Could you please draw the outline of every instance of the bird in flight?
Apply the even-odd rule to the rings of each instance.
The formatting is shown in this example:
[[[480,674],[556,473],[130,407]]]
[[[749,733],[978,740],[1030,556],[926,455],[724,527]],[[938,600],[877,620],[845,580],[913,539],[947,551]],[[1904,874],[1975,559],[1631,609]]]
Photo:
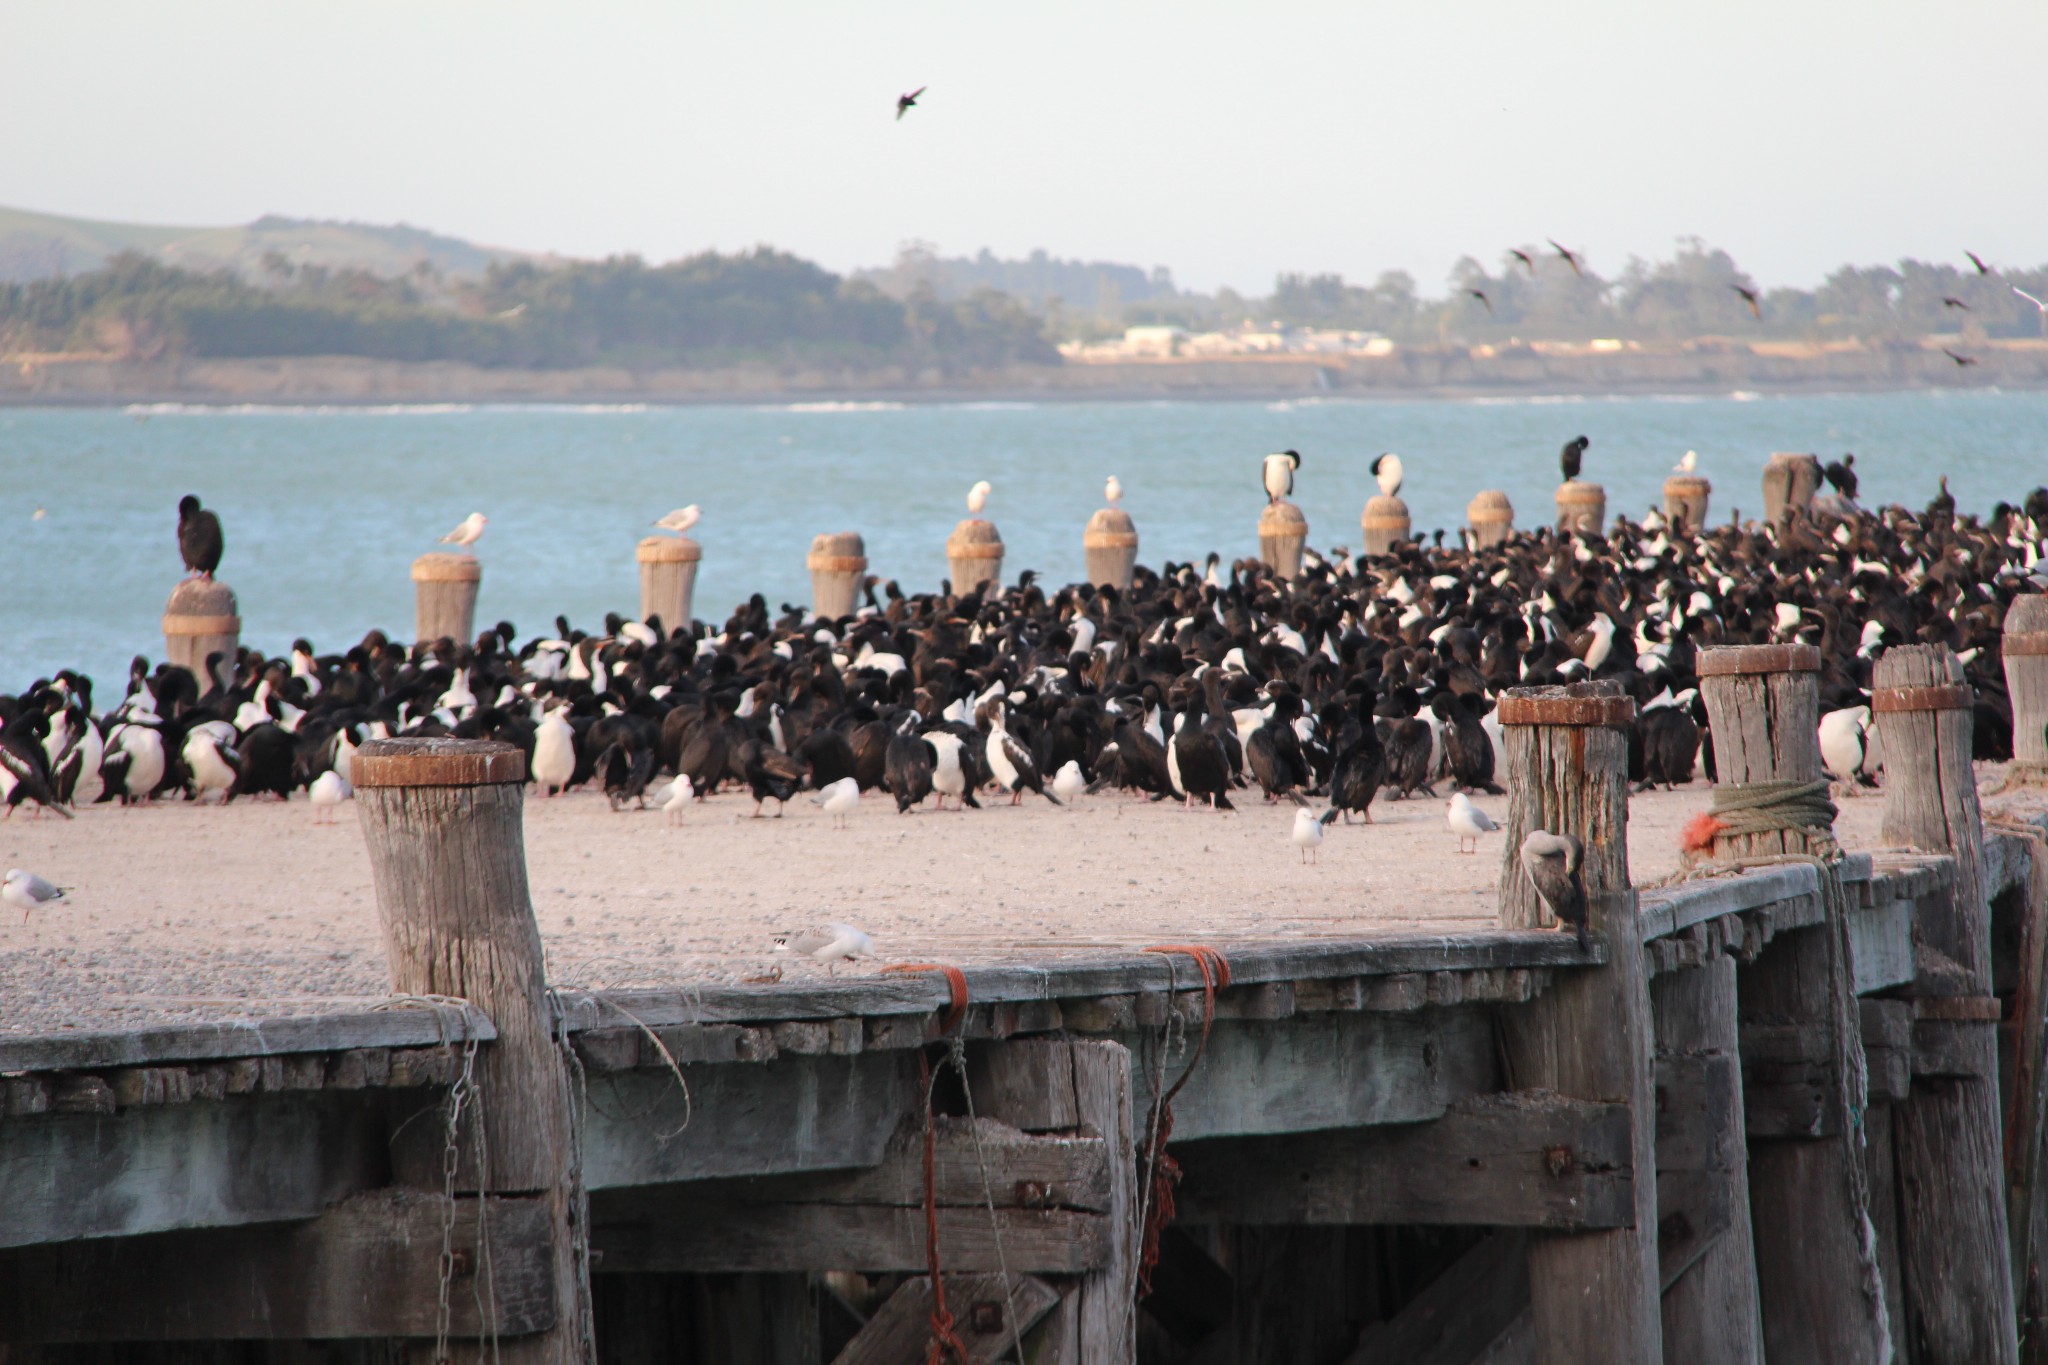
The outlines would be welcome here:
[[[1761,320],[1759,296],[1755,290],[1739,284],[1732,284],[1730,288],[1743,299],[1756,319]]]
[[[1532,257],[1527,253],[1518,249],[1510,248],[1508,254],[1521,263],[1528,271],[1531,276],[1535,275],[1535,266]]]
[[[2016,286],[2008,285],[2014,293],[2035,306],[2044,317],[2048,317],[2048,304],[2041,299]]]
[[[1975,252],[1966,250],[1965,255],[1969,259],[1980,275],[1987,275],[1993,273],[1991,268]]]
[[[899,95],[896,101],[896,109],[895,116],[897,121],[901,120],[906,112],[917,105],[918,98],[927,90],[929,86],[921,86],[916,90],[907,94]]]
[[[1942,348],[1942,353],[1949,358],[1959,367],[1973,366],[1979,363],[1976,358],[1962,355],[1946,348]]]
[[[1950,296],[1943,296],[1942,303],[1945,308],[1958,309],[1970,311],[1969,305],[1960,299]]]
[[[1580,257],[1553,239],[1546,239],[1555,251],[1573,270],[1575,275],[1583,275]]]
[[[1482,303],[1489,314],[1493,314],[1494,308],[1488,296],[1477,288],[1464,290],[1466,294]]]

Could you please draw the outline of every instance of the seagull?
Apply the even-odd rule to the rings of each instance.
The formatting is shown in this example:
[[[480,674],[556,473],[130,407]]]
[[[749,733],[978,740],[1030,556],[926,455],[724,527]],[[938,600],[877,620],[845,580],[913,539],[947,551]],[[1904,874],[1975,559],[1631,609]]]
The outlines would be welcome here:
[[[1369,470],[1375,477],[1382,495],[1390,498],[1398,495],[1403,484],[1404,470],[1400,456],[1388,451],[1374,460]]]
[[[1299,848],[1302,863],[1316,863],[1319,858],[1319,849],[1324,837],[1324,829],[1336,819],[1341,812],[1339,808],[1333,806],[1319,816],[1307,807],[1297,808],[1289,840]]]
[[[1262,462],[1262,483],[1269,496],[1269,503],[1278,503],[1293,491],[1294,472],[1302,462],[1298,451],[1290,449],[1265,456]]]
[[[828,965],[828,975],[839,961],[854,961],[875,951],[873,940],[867,933],[853,926],[841,923],[828,923],[818,928],[802,932],[778,934],[773,941],[773,951],[780,953],[794,953]]]
[[[1965,250],[1965,254],[1980,275],[1987,275],[1993,273],[1992,268],[1987,265],[1982,258],[1972,251]]]
[[[1696,451],[1688,450],[1677,464],[1673,466],[1675,472],[1690,474],[1696,471],[1698,459]]]
[[[2016,286],[2009,286],[2014,293],[2035,306],[2044,317],[2048,317],[2048,303],[2044,303],[2041,299]]]
[[[1077,760],[1067,760],[1056,772],[1051,784],[1052,793],[1061,801],[1071,805],[1086,791],[1087,783],[1081,772]]]
[[[1463,792],[1455,792],[1447,806],[1447,825],[1460,839],[1460,852],[1476,853],[1478,840],[1484,834],[1497,831],[1499,827],[1486,812],[1475,806]],[[1468,840],[1473,846],[1468,850],[1464,846]]]
[[[1117,504],[1123,495],[1123,487],[1116,476],[1110,475],[1105,485],[1105,497],[1108,502],[1113,505]]]
[[[849,828],[848,817],[857,808],[859,801],[859,788],[857,780],[852,775],[827,784],[820,791],[819,802],[828,816],[832,817],[837,828]]]
[[[1540,898],[1558,920],[1574,928],[1581,951],[1589,947],[1587,902],[1582,878],[1583,844],[1575,836],[1554,834],[1540,829],[1530,832],[1522,841],[1519,860]]]
[[[453,544],[462,549],[466,549],[475,544],[484,532],[488,520],[481,512],[473,512],[452,531],[440,538],[441,542]]]
[[[970,513],[978,516],[983,510],[992,491],[992,486],[986,479],[975,483],[969,491],[966,500],[966,506]]]
[[[1490,315],[1494,313],[1494,308],[1489,298],[1485,292],[1475,288],[1462,291],[1466,294],[1482,303]]]
[[[899,96],[896,101],[896,120],[900,122],[905,113],[910,109],[916,107],[918,98],[927,90],[929,86],[920,86],[917,90]]]
[[[308,788],[309,799],[315,810],[314,824],[334,824],[334,809],[343,802],[352,798],[353,792],[351,784],[338,773],[330,769],[315,779]]]
[[[698,505],[692,504],[672,511],[653,523],[656,528],[671,532],[680,536],[697,524],[701,517],[701,511]]]
[[[1557,242],[1553,239],[1546,239],[1555,252],[1573,269],[1575,275],[1582,275],[1581,258]]]
[[[682,825],[688,804],[694,798],[694,787],[687,773],[679,775],[662,789],[657,797],[667,818],[667,823],[672,827]]]
[[[1731,284],[1730,288],[1743,299],[1756,319],[1761,320],[1760,303],[1759,296],[1755,290],[1739,284]]]
[[[23,910],[23,924],[27,923],[31,912],[51,903],[65,898],[65,890],[23,869],[15,868],[8,871],[3,884],[0,884],[0,901]]]

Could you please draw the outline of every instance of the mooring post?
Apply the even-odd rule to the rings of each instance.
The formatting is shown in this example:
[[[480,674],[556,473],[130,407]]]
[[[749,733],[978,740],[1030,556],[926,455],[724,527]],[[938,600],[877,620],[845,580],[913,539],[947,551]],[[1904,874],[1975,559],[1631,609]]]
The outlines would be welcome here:
[[[1297,506],[1285,500],[1271,501],[1262,511],[1258,525],[1261,560],[1284,581],[1289,581],[1299,573],[1308,529],[1306,517]]]
[[[807,562],[813,585],[814,615],[823,620],[836,620],[852,614],[868,564],[862,538],[857,532],[823,533],[814,538]]]
[[[694,584],[702,554],[700,543],[684,535],[656,535],[643,538],[637,545],[636,556],[640,577],[640,605],[642,620],[659,618],[664,632],[671,633],[679,629],[689,634],[693,625]]]
[[[453,1139],[457,1164],[453,1178],[444,1176],[447,1141],[439,1122],[411,1122],[394,1139],[394,1164],[403,1183],[441,1191],[447,1178],[460,1195],[538,1200],[545,1206],[553,1240],[555,1321],[547,1331],[497,1342],[497,1354],[525,1365],[567,1365],[581,1360],[589,1306],[583,1301],[583,1227],[577,1215],[568,1073],[552,1027],[541,943],[528,889],[522,831],[523,754],[514,746],[493,741],[396,739],[367,741],[352,760],[359,816],[367,843],[392,989],[398,996],[465,999],[490,1016],[497,1040],[478,1049],[461,1124]],[[491,1360],[491,1348],[480,1344],[462,1359]]]
[[[1983,826],[1972,762],[1973,695],[1960,662],[1946,646],[1899,646],[1880,656],[1873,681],[1872,705],[1885,755],[1884,842],[1951,854],[1955,862],[1952,889],[1919,899],[1915,906],[1914,1073],[1910,1094],[1894,1106],[1895,1159],[1898,1173],[1902,1276],[1917,1365],[2001,1364],[2018,1360],[2017,1324],[2002,1156],[1995,1031],[2001,1008],[1993,988],[1989,908],[1981,866]]]
[[[1467,513],[1474,549],[1490,548],[1504,542],[1513,532],[1513,507],[1507,495],[1499,490],[1485,490],[1477,494],[1468,504]]]
[[[1779,934],[1737,980],[1743,1050],[1761,1059],[1744,1067],[1750,1209],[1766,1356],[1773,1361],[1857,1362],[1882,1360],[1891,1332],[1875,1251],[1864,1236],[1872,1202],[1861,1156],[1861,1094],[1853,1094],[1862,1045],[1844,924],[1831,816],[1819,814],[1826,789],[1817,737],[1819,651],[1809,644],[1714,647],[1697,656],[1701,690],[1708,712],[1721,791],[1733,790],[1735,806],[1771,798],[1782,817],[1734,820],[1713,839],[1716,860],[1780,859],[1788,855],[1815,858],[1828,922]]]
[[[192,672],[203,692],[233,676],[241,627],[236,596],[226,584],[212,578],[188,578],[180,582],[169,597],[162,620],[167,660]],[[209,656],[222,655],[217,676],[208,676],[207,666]]]
[[[1791,515],[1805,511],[1820,487],[1822,480],[1822,468],[1817,455],[1780,452],[1772,455],[1763,472],[1762,485],[1766,521],[1773,524],[1781,523]]]
[[[978,517],[970,517],[958,523],[947,540],[946,551],[954,592],[962,596],[974,592],[986,584],[1000,588],[1005,547],[998,530],[992,522]]]
[[[2048,595],[2031,593],[2015,598],[2004,616],[2001,653],[2013,718],[2012,732],[2013,760],[2007,771],[2006,786],[2048,786]]]
[[[416,588],[416,641],[426,643],[445,638],[461,645],[473,640],[474,613],[480,586],[481,568],[476,556],[466,553],[432,552],[415,559],[410,572]]]
[[[1605,522],[1606,493],[1602,485],[1572,479],[1560,484],[1555,496],[1557,511],[1556,530],[1561,534],[1580,533],[1595,536],[1602,535]]]
[[[1707,478],[1694,474],[1672,474],[1665,479],[1662,492],[1665,516],[1675,530],[1694,535],[1706,526],[1712,486]]]
[[[1631,1106],[1635,1218],[1632,1228],[1573,1233],[1536,1233],[1529,1244],[1530,1279],[1538,1362],[1626,1361],[1655,1363],[1661,1360],[1651,1024],[1640,927],[1627,859],[1627,733],[1635,705],[1614,683],[1581,683],[1563,687],[1509,689],[1499,704],[1510,798],[1500,888],[1500,925],[1530,930],[1554,924],[1524,869],[1519,851],[1524,836],[1537,829],[1576,837],[1583,846],[1582,876],[1592,932],[1606,947],[1605,967],[1559,972],[1550,990],[1507,1016],[1505,1045],[1513,1086]]]
[[[1120,507],[1111,506],[1099,509],[1091,518],[1084,531],[1084,560],[1088,581],[1098,586],[1111,586],[1122,592],[1129,590],[1140,540],[1132,517]]]
[[[1395,542],[1411,540],[1411,518],[1405,502],[1397,496],[1381,494],[1370,498],[1360,518],[1364,553],[1372,556],[1385,555],[1391,551]]]

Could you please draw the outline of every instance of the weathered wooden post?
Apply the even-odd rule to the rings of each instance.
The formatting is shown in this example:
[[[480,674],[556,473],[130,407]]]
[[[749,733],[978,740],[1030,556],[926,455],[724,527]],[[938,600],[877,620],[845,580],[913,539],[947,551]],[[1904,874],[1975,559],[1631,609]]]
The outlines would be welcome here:
[[[499,1343],[498,1356],[527,1365],[567,1365],[579,1361],[589,1305],[583,1302],[581,1260],[587,1232],[577,1217],[568,1074],[553,1033],[540,938],[528,891],[521,814],[525,763],[516,746],[492,741],[396,739],[365,742],[353,760],[358,812],[368,848],[392,990],[403,997],[459,997],[484,1010],[496,1028],[496,1040],[475,1053],[473,1093],[455,1137],[454,1189],[497,1201],[538,1201],[552,1239],[555,1319],[549,1330]],[[394,1140],[394,1161],[401,1183],[443,1189],[445,1148],[439,1124],[411,1123]],[[492,1360],[493,1352],[479,1344],[470,1360]]]
[[[947,540],[946,551],[954,593],[964,595],[975,591],[985,584],[1000,588],[1005,547],[994,523],[978,517],[970,517],[957,524]]]
[[[2013,718],[2013,760],[2007,769],[2006,786],[2048,786],[2048,595],[2032,593],[2015,598],[2004,617],[2001,652]]]
[[[857,532],[823,533],[814,538],[807,562],[812,579],[815,616],[825,620],[834,620],[852,614],[868,564],[862,538]]]
[[[1258,527],[1261,560],[1284,581],[1289,581],[1299,573],[1308,529],[1305,515],[1291,501],[1270,501],[1261,514]]]
[[[1099,509],[1091,518],[1084,531],[1084,559],[1088,581],[1099,586],[1110,586],[1122,591],[1129,590],[1140,540],[1133,520],[1121,507],[1111,506]]]
[[[1780,933],[1738,980],[1753,1242],[1767,1359],[1802,1361],[1879,1361],[1890,1329],[1875,1249],[1866,1239],[1871,1199],[1861,1157],[1861,1043],[1832,826],[1817,736],[1819,651],[1808,644],[1714,647],[1697,656],[1702,695],[1709,712],[1718,770],[1717,808],[1742,809],[1714,839],[1715,859],[1815,857],[1828,918],[1822,925]]]
[[[665,632],[691,629],[693,622],[694,585],[702,552],[700,543],[686,536],[674,535],[656,535],[644,538],[638,543],[636,554],[640,575],[640,603],[642,620],[658,617]]]
[[[1510,795],[1500,887],[1500,925],[1530,930],[1553,923],[1523,868],[1518,850],[1525,835],[1537,829],[1578,837],[1584,848],[1582,871],[1592,931],[1606,947],[1606,966],[1559,973],[1550,990],[1510,1014],[1504,1043],[1515,1087],[1631,1106],[1635,1216],[1633,1228],[1533,1235],[1528,1251],[1538,1362],[1628,1361],[1655,1364],[1661,1359],[1651,1026],[1642,941],[1627,859],[1627,733],[1635,704],[1612,683],[1507,690],[1499,703]]]
[[[1598,536],[1604,532],[1606,497],[1604,486],[1573,479],[1561,484],[1556,493],[1557,516],[1556,529],[1561,533],[1580,533]]]
[[[1503,542],[1512,534],[1514,512],[1510,501],[1506,493],[1496,490],[1486,490],[1477,494],[1468,505],[1468,520],[1475,548],[1490,548]]]
[[[1711,490],[1711,483],[1704,477],[1691,474],[1674,474],[1667,477],[1663,486],[1663,501],[1666,518],[1675,529],[1682,529],[1689,534],[1697,534],[1707,523]]]
[[[1807,510],[1822,481],[1821,463],[1816,455],[1781,452],[1772,454],[1763,473],[1763,492],[1766,522],[1777,524],[1792,514]]]
[[[1384,555],[1390,552],[1395,542],[1411,540],[1411,518],[1405,502],[1397,496],[1381,494],[1373,497],[1368,501],[1361,518],[1364,552],[1368,555]]]
[[[1989,907],[1982,870],[1983,819],[1972,765],[1973,695],[1957,657],[1946,646],[1899,646],[1878,658],[1871,703],[1886,756],[1885,842],[1951,854],[1955,864],[1952,889],[1919,899],[1915,909],[1914,1072],[1911,1093],[1893,1107],[1900,1215],[1901,1269],[1917,1362],[1921,1365],[2001,1364],[2018,1360],[2017,1324],[2002,1157],[1995,1029],[2002,1010],[1993,987]]]
[[[167,661],[187,669],[198,679],[202,692],[232,676],[238,652],[241,623],[236,596],[231,588],[216,579],[195,577],[182,580],[170,595],[162,621]],[[216,653],[222,656],[219,675],[208,677],[206,660]]]
[[[474,614],[482,570],[476,556],[464,553],[432,552],[415,559],[410,572],[416,588],[416,639],[424,643],[446,638],[460,644],[473,639]]]

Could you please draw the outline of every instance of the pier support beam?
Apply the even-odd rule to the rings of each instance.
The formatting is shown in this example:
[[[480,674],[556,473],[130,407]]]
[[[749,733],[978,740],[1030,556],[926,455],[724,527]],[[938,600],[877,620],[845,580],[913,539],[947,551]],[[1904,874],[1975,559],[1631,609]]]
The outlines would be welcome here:
[[[1900,646],[1879,658],[1871,697],[1887,762],[1883,841],[1954,855],[1952,890],[1919,900],[1915,918],[1915,1050],[1938,1049],[1969,1074],[1915,1077],[1911,1093],[1894,1107],[1894,1133],[1901,1220],[1901,1267],[1914,1354],[1920,1365],[2001,1364],[2019,1359],[2002,1157],[1989,910],[1982,872],[1982,817],[1972,763],[1972,690],[1954,653],[1944,646]]]
[[[456,1164],[450,1182],[458,1193],[536,1196],[544,1203],[552,1241],[553,1325],[542,1332],[456,1349],[456,1359],[507,1360],[522,1365],[570,1365],[581,1360],[590,1319],[580,1258],[585,1230],[577,1208],[580,1173],[572,1167],[568,1073],[552,1032],[540,939],[528,891],[522,829],[523,755],[512,745],[484,741],[404,739],[369,741],[357,751],[353,766],[393,991],[400,996],[459,997],[486,1011],[498,1031],[495,1043],[475,1055],[468,1105],[452,1143]],[[393,1164],[401,1182],[440,1190],[449,1149],[441,1124],[420,1122],[393,1134]],[[437,1286],[428,1280],[416,1290],[432,1297]]]
[[[2006,786],[2048,786],[2048,595],[2028,594],[2014,599],[2004,618],[2001,657],[2012,713],[2013,761],[2007,769]]]
[[[1635,1211],[1632,1228],[1572,1233],[1531,1233],[1529,1271],[1537,1361],[1556,1365],[1593,1360],[1661,1361],[1650,1011],[1640,930],[1627,861],[1627,732],[1634,704],[1610,683],[1509,690],[1500,704],[1510,797],[1501,885],[1500,919],[1504,928],[1537,929],[1549,918],[1520,864],[1519,845],[1536,828],[1576,836],[1585,846],[1582,873],[1593,932],[1604,940],[1609,958],[1604,968],[1563,972],[1545,995],[1505,1014],[1504,1045],[1513,1088],[1551,1089],[1569,1097],[1627,1104],[1631,1110]]]
[[[1872,1248],[1866,1246],[1870,1193],[1853,1137],[1844,1133],[1838,1059],[1862,1048],[1842,927],[1831,922],[1782,934],[1768,946],[1739,982],[1739,1009],[1745,1046],[1767,1058],[1745,1063],[1750,1201],[1763,1332],[1770,1361],[1862,1363],[1882,1359],[1891,1330]],[[1814,782],[1823,778],[1817,733],[1819,651],[1805,644],[1704,649],[1698,665],[1722,787]],[[1831,826],[1723,831],[1714,838],[1713,856],[1728,862],[1833,853]],[[1807,1096],[1816,1089],[1835,1097],[1819,1107],[1832,1116],[1790,1134],[1779,1101],[1788,1091]]]

